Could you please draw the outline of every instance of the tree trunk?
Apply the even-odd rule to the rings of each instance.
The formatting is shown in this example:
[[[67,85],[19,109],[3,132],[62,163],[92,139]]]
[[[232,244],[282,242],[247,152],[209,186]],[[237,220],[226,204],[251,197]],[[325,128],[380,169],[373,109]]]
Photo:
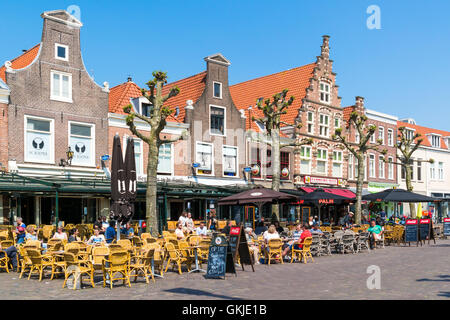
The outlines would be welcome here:
[[[363,156],[359,157],[358,158],[358,175],[356,189],[356,193],[355,214],[355,221],[356,225],[361,223],[362,203],[362,195],[364,180],[364,165],[365,165]]]
[[[280,170],[281,166],[280,161],[280,140],[279,129],[275,129],[271,131],[272,141],[271,155],[272,173],[272,190],[276,191],[280,191]],[[279,206],[277,203],[272,206],[272,216],[276,217],[277,221],[280,221]]]
[[[412,170],[412,169],[408,161],[405,166],[405,170],[406,178],[405,176],[407,190],[411,192],[413,191],[413,188],[411,180],[412,174],[411,176]],[[416,217],[416,213],[415,204],[413,203],[409,203],[410,212],[410,216],[411,218],[415,218]]]
[[[150,232],[150,229],[153,237],[158,237],[159,230],[158,225],[159,221],[157,211],[157,170],[159,149],[158,148],[155,140],[155,144],[149,144],[148,160],[147,169],[147,179],[146,202],[146,214],[147,232]]]

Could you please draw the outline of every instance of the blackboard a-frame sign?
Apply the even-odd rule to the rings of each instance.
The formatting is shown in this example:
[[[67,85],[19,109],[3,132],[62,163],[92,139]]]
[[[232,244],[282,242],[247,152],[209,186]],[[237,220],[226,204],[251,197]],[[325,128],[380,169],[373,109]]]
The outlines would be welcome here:
[[[405,223],[405,246],[407,242],[408,243],[410,247],[411,243],[412,242],[416,242],[417,247],[419,243],[418,226],[418,220],[416,219],[407,219]]]
[[[236,263],[237,258],[237,254],[239,254],[239,258],[241,267],[245,272],[244,265],[251,265],[251,266],[254,273],[254,262],[250,253],[245,235],[242,222],[239,227],[232,227],[230,230],[230,245],[234,254],[233,256]]]
[[[425,218],[427,219],[420,219],[419,228],[419,233],[420,241],[422,241],[425,243],[426,240],[428,240],[428,244],[430,244],[430,240],[433,239],[434,243],[436,243],[435,241],[434,232],[432,224],[432,220],[429,218]]]
[[[223,277],[225,280],[225,273],[236,273],[234,266],[234,263],[231,252],[228,249],[228,243],[225,237],[218,237],[214,237],[212,242],[209,248],[208,259],[207,272],[205,276],[207,278],[219,278]]]
[[[446,236],[450,236],[450,218],[444,218],[443,221],[443,235]]]

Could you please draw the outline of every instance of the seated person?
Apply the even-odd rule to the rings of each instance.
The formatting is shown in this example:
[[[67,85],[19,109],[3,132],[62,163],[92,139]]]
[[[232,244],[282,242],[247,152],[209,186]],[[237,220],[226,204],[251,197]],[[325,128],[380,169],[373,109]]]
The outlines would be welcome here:
[[[63,233],[63,229],[62,227],[58,227],[57,230],[57,232],[53,235],[52,239],[68,240],[67,235],[64,231]]]
[[[303,231],[300,222],[298,225],[297,223],[295,230],[293,231],[292,236],[293,240],[289,241],[288,244],[288,245],[284,250],[282,255],[285,256],[291,251],[293,246],[294,246],[295,249],[299,249],[298,245],[296,243],[298,242]]]
[[[232,224],[231,220],[227,220],[227,222],[226,226],[222,229],[222,233],[223,233],[228,236],[230,232],[232,225]]]
[[[264,225],[264,221],[262,218],[260,222],[259,221],[255,229],[255,234],[258,235],[262,234],[268,230],[268,228]]]
[[[274,226],[273,224],[269,226],[268,230],[264,232],[263,237],[265,241],[265,243],[268,243],[269,240],[274,239],[280,239],[280,237],[276,229],[275,224]]]
[[[280,234],[284,232],[284,229],[277,220],[276,222],[275,220],[274,224],[277,232]]]
[[[76,241],[80,241],[81,240],[78,235],[79,235],[79,232],[77,228],[72,228],[69,232],[68,244],[69,243]]]
[[[87,244],[92,245],[96,245],[101,244],[106,242],[103,234],[100,234],[100,232],[99,228],[95,228],[94,231],[94,236],[93,234],[87,242]]]
[[[125,235],[125,237],[130,238],[134,236],[134,230],[129,222],[127,222],[125,226],[126,227],[121,228],[121,234]]]
[[[252,228],[249,227],[244,229],[247,243],[249,248],[250,254],[253,254],[253,257],[255,264],[260,264],[258,257],[259,257],[259,247],[256,234],[253,232]],[[254,241],[256,241],[256,245],[255,243]]]
[[[9,259],[9,261],[12,265],[13,269],[14,272],[18,271],[17,266],[17,249],[15,246],[11,246],[7,248],[2,248],[1,243],[0,244],[0,258],[2,258],[6,255]]]
[[[181,222],[178,222],[177,224],[177,228],[175,230],[175,235],[176,235],[178,240],[181,240],[185,238],[185,236],[183,230],[183,226]]]
[[[26,229],[25,241],[32,240],[38,240],[36,233],[36,231],[33,226],[28,226]]]
[[[302,249],[303,247],[303,243],[306,238],[311,237],[312,237],[312,235],[310,231],[310,225],[308,224],[304,224],[302,228],[303,230],[303,231],[299,239],[298,244],[299,248]]]
[[[202,236],[202,237],[207,236],[207,229],[204,222],[201,222],[199,226],[199,227],[196,228],[195,231],[197,235]]]
[[[323,233],[319,228],[318,224],[314,224],[312,230],[311,228],[311,233],[314,234],[314,233],[319,234],[323,234]]]
[[[190,234],[191,233],[194,231],[195,227],[194,222],[192,218],[191,212],[188,212],[186,222],[185,224],[186,232]]]
[[[377,225],[375,220],[371,220],[371,225],[368,229],[367,231],[369,232],[369,241],[371,249],[376,248],[376,240],[381,240],[382,236],[383,229],[382,228],[380,225]]]
[[[115,222],[116,221],[112,220],[109,222],[109,226],[106,228],[105,233],[105,237],[106,241],[108,244],[113,242],[114,238],[116,237]]]
[[[23,222],[22,218],[18,216],[17,221],[17,226],[15,230],[13,232],[17,235],[16,244],[19,244],[24,242],[25,241],[26,231],[26,226]]]

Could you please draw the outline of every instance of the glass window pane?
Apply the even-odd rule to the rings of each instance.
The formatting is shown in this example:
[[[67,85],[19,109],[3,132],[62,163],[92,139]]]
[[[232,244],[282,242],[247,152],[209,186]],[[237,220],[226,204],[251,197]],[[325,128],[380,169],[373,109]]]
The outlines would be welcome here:
[[[66,56],[66,48],[61,46],[58,46],[57,49],[57,54],[59,58],[64,58],[65,60]]]
[[[87,137],[91,137],[91,126],[87,126],[75,124],[71,124],[71,134],[73,135],[77,135]]]
[[[69,98],[69,92],[70,88],[69,87],[69,76],[63,75],[62,78],[62,93],[61,93],[63,97]]]
[[[55,96],[59,96],[60,94],[60,75],[58,74],[53,74],[53,80],[52,78],[53,85],[53,89],[52,94]]]
[[[32,130],[42,131],[46,132],[50,132],[50,121],[40,120],[32,119],[28,119],[27,122],[27,129]]]

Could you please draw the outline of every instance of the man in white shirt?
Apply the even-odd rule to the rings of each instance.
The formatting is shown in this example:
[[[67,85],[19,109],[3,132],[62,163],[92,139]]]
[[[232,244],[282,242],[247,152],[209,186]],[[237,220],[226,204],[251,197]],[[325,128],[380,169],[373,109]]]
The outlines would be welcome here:
[[[201,222],[199,227],[196,228],[196,234],[200,236],[207,236],[207,229],[204,223],[205,222]]]

